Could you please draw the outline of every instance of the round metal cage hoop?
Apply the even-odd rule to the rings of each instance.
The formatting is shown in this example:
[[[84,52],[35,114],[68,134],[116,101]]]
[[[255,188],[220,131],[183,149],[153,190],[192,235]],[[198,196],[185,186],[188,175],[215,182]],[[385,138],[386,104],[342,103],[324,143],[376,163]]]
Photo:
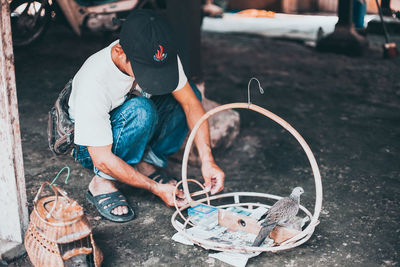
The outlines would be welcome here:
[[[219,251],[247,252],[264,252],[269,251],[274,252],[293,248],[306,242],[312,235],[316,226],[320,223],[318,220],[322,205],[322,185],[321,178],[318,166],[314,156],[308,145],[299,133],[288,123],[280,117],[269,111],[256,105],[249,103],[232,103],[217,107],[204,114],[194,126],[186,144],[182,164],[182,184],[185,196],[189,204],[179,208],[175,206],[177,210],[172,216],[171,220],[172,224],[176,230],[194,243],[207,248]],[[307,214],[310,220],[309,224],[300,233],[277,246],[271,247],[259,247],[245,246],[237,247],[208,240],[195,239],[192,235],[186,233],[186,227],[189,222],[188,218],[184,219],[185,223],[182,225],[176,218],[178,214],[183,217],[180,212],[188,208],[204,202],[221,198],[234,197],[234,203],[217,207],[222,208],[232,206],[243,206],[256,207],[258,206],[271,207],[267,205],[259,203],[240,203],[239,196],[247,196],[265,198],[280,199],[280,196],[263,193],[247,192],[239,192],[227,193],[213,196],[194,201],[191,196],[200,194],[205,192],[194,193],[190,194],[188,185],[187,172],[188,161],[190,150],[197,132],[203,122],[218,112],[235,108],[238,109],[249,109],[261,114],[271,119],[280,125],[292,134],[300,144],[305,152],[310,163],[313,172],[315,183],[316,197],[315,201],[314,214],[312,214],[304,207],[300,205],[300,209]]]

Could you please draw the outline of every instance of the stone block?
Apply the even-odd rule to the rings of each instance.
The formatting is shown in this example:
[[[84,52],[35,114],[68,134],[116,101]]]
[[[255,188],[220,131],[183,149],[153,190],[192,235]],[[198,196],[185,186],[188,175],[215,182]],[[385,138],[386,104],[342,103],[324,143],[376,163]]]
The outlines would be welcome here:
[[[232,144],[239,133],[240,125],[240,117],[238,112],[234,110],[228,110],[217,113],[210,118],[209,119],[211,146],[213,149],[224,148],[229,148]],[[220,105],[216,102],[206,98],[204,95],[204,84],[200,84],[198,87],[202,94],[202,104],[206,112]],[[200,165],[201,162],[194,144],[193,144],[191,153],[189,159],[189,164],[194,165]],[[172,157],[176,160],[181,161],[183,157],[184,149],[186,144],[187,137],[180,150]]]

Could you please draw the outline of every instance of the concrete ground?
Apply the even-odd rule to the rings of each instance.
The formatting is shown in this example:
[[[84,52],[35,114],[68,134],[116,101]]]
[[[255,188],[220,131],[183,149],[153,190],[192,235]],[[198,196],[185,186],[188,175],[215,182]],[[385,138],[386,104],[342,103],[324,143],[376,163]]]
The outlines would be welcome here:
[[[258,77],[265,91],[264,96],[252,90],[252,102],[272,111],[286,120],[301,133],[313,151],[320,168],[324,190],[323,207],[319,224],[309,242],[287,252],[263,254],[250,260],[248,266],[399,266],[400,234],[400,140],[400,59],[382,60],[379,48],[384,37],[370,36],[374,49],[364,58],[353,58],[332,54],[321,54],[299,43],[241,34],[204,33],[202,48],[207,97],[220,103],[247,102],[247,83],[250,77]],[[68,165],[72,171],[68,185],[62,187],[84,207],[94,230],[95,239],[104,254],[104,266],[228,266],[208,257],[208,251],[202,248],[182,245],[170,240],[175,231],[170,222],[174,209],[166,207],[158,198],[143,190],[121,186],[122,190],[136,210],[137,218],[130,223],[118,224],[104,220],[84,199],[84,193],[92,176],[91,171],[83,168],[69,156],[53,157],[47,146],[47,112],[63,86],[74,74],[89,55],[103,47],[103,38],[89,34],[80,39],[69,29],[61,25],[53,25],[42,41],[28,48],[15,51],[16,74],[27,191],[30,211],[33,197],[43,181],[50,181],[63,166]],[[227,175],[225,192],[242,191],[264,192],[285,196],[296,186],[302,186],[306,192],[302,200],[303,205],[313,212],[315,199],[315,188],[310,166],[300,145],[282,128],[268,119],[252,112],[241,109],[241,133],[232,147],[214,151],[216,159]],[[26,256],[14,262],[9,266],[31,266]],[[179,176],[180,162],[171,162],[171,171]],[[198,168],[190,166],[189,173],[193,176],[199,176]]]

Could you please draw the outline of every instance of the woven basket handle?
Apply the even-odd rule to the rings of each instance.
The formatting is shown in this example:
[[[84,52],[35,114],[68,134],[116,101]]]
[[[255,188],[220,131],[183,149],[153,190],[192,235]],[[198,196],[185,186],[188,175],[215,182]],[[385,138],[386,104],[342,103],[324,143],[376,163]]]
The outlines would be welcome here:
[[[67,196],[67,194],[65,191],[54,185],[53,185],[46,181],[47,182],[43,182],[36,195],[33,201],[33,203],[36,207],[37,202],[41,196],[47,184],[52,190],[53,190],[56,198],[53,206],[46,216],[46,218],[49,218],[53,212],[57,204],[58,200],[58,196],[61,195],[68,200],[69,203],[73,202],[73,200]]]

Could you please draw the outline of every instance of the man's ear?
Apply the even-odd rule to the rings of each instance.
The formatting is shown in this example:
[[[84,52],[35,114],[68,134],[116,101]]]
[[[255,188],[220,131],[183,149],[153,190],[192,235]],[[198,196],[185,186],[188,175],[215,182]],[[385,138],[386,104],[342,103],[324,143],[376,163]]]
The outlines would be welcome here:
[[[118,43],[117,43],[114,48],[116,53],[117,53],[118,57],[119,56],[123,54],[125,54],[123,50],[121,45]]]
[[[119,57],[122,61],[127,63],[128,61],[128,59],[125,53],[122,48],[122,47],[118,42],[115,46],[115,52],[117,53],[118,59]]]

